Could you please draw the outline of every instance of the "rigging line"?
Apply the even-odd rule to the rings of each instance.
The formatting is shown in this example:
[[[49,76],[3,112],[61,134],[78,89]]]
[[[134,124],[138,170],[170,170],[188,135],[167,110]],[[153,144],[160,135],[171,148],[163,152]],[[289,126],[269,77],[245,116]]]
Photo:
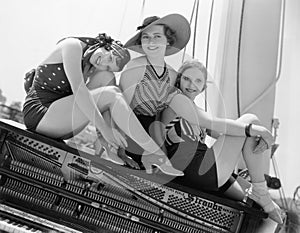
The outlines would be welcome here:
[[[286,210],[288,207],[288,205],[285,194],[283,187],[281,186],[280,190],[279,188],[279,193],[282,205]],[[277,164],[277,160],[276,162],[274,155],[272,158],[272,162],[274,170],[275,177],[279,178],[280,180],[279,169]]]
[[[274,144],[275,148],[274,151],[272,148],[271,153],[271,158],[273,166],[274,173],[276,178],[280,179],[279,171],[276,159],[274,155],[276,150],[279,145],[278,144]],[[282,184],[281,187],[279,189],[279,193],[282,206],[286,211],[288,207],[287,199],[286,201],[286,199],[284,190]],[[274,142],[276,142],[277,134],[277,129],[279,128],[278,126],[279,124],[273,120],[272,125],[272,132],[271,130],[274,140]]]
[[[284,29],[285,15],[285,4],[286,0],[282,0],[282,8],[280,20],[281,24],[280,26],[280,30],[279,47],[279,55],[278,66],[276,78],[276,83],[279,79],[279,77],[281,73],[282,61],[283,42]]]
[[[239,35],[238,46],[237,63],[237,76],[236,80],[237,90],[237,113],[239,118],[241,116],[240,105],[240,79],[240,55],[241,51],[242,33],[243,26],[242,28],[244,15],[245,5],[245,1],[247,0],[243,0],[242,4],[240,20],[240,26]]]
[[[208,32],[207,44],[206,57],[206,69],[208,69],[208,60],[209,54],[210,40],[211,32],[212,22],[213,14],[214,0],[212,0],[211,8],[210,13],[209,25]]]
[[[212,24],[213,12],[214,4],[214,0],[212,0],[210,13],[209,26],[207,42],[206,59],[206,68],[208,71],[208,62],[210,43],[211,30]],[[208,99],[207,92],[207,87],[204,92],[205,96],[204,99],[205,97],[205,111],[207,111],[207,97]]]
[[[193,17],[195,10],[195,8],[197,0],[195,0],[194,3],[191,15],[189,23],[191,26]],[[185,46],[183,51],[182,62],[183,64],[185,56],[186,52],[186,46]]]
[[[127,10],[128,2],[128,0],[126,0],[125,7],[122,15],[120,28],[118,36],[118,38],[120,38],[122,31],[124,21]]]
[[[146,0],[143,0],[143,1],[140,14],[140,21],[144,20],[143,19],[144,11]]]
[[[199,0],[197,0],[196,13],[195,18],[194,31],[193,46],[192,55],[193,53],[192,57],[195,58],[195,52],[196,48],[195,50],[196,42],[196,38],[197,32],[196,34],[197,28],[198,15],[199,7]]]
[[[281,21],[280,30],[279,49],[279,57],[278,62],[277,75],[274,81],[267,86],[261,93],[262,94],[258,95],[256,99],[254,99],[252,103],[251,103],[243,109],[243,112],[247,112],[250,109],[266,95],[269,93],[269,92],[273,87],[279,81],[281,72],[282,65],[283,43],[284,26],[285,18],[285,9],[286,1],[284,0],[282,2]]]

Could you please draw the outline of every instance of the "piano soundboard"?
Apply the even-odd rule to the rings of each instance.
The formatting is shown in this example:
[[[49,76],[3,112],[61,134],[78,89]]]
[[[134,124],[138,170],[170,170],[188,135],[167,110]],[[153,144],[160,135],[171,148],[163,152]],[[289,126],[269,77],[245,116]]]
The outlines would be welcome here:
[[[170,177],[158,173],[151,175],[144,172],[117,165],[90,154],[70,147],[65,144],[26,130],[23,125],[7,120],[0,120],[0,232],[76,232],[147,233],[183,233],[218,232],[229,233],[240,232],[247,233],[254,232],[262,218],[267,218],[266,214],[259,209],[231,200],[172,184]]]

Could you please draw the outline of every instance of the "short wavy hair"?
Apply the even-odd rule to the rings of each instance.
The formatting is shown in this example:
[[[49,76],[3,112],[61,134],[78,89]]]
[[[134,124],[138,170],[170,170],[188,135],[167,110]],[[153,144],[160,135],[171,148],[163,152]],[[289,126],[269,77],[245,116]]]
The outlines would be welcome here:
[[[169,44],[169,46],[172,46],[176,41],[176,31],[175,31],[168,26],[169,25],[161,24],[157,24],[155,25],[159,25],[163,26],[164,33],[167,39],[167,41]],[[136,41],[136,45],[141,45],[141,43],[142,31],[139,35],[139,36]]]
[[[205,85],[204,85],[202,90],[201,91],[205,90],[207,87],[207,79],[208,73],[206,67],[199,61],[195,59],[190,59],[192,60],[186,60],[181,66],[178,71],[175,83],[175,87],[180,88],[180,83],[182,75],[184,71],[190,68],[197,68],[203,73],[205,81]]]

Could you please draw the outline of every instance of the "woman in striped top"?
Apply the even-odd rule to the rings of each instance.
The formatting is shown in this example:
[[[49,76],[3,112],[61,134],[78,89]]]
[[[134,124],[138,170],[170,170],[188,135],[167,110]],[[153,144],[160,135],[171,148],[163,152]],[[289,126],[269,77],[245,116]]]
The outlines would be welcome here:
[[[221,192],[228,196],[242,201],[246,194],[255,201],[262,206],[264,210],[268,213],[270,218],[279,223],[282,223],[281,211],[277,204],[272,201],[268,192],[264,175],[268,173],[267,169],[269,157],[263,155],[262,152],[271,146],[273,142],[272,134],[265,128],[259,125],[257,117],[252,114],[245,114],[237,120],[215,118],[210,116],[204,111],[194,104],[193,107],[182,105],[182,111],[190,112],[191,118],[195,117],[197,120],[190,121],[179,115],[174,110],[175,98],[170,102],[170,107],[165,110],[162,115],[162,121],[166,124],[165,131],[165,144],[169,158],[176,169],[184,171],[185,177],[176,177],[175,181],[186,186],[189,185],[193,188],[198,189]],[[179,70],[177,80],[175,85],[182,91],[182,93],[192,100],[206,88],[207,74],[206,68],[198,61],[192,60],[184,63]],[[241,185],[237,182],[232,173],[239,159],[240,154],[243,155],[251,177],[252,187],[247,193],[243,190]],[[208,148],[205,143],[206,131],[212,136],[216,138],[216,140],[212,147]],[[194,115],[191,109],[194,109]]]
[[[138,33],[129,40],[125,45],[129,49],[145,55],[133,59],[128,63],[127,67],[121,75],[120,80],[120,87],[123,91],[123,93],[133,111],[147,132],[151,135],[151,128],[158,114],[167,107],[173,97],[179,92],[174,86],[176,76],[176,72],[165,61],[165,56],[174,54],[184,48],[188,41],[190,36],[190,26],[187,20],[182,16],[178,14],[171,14],[161,18],[154,16],[145,19],[142,26],[138,27]],[[169,164],[167,156],[140,156],[145,152],[139,145],[128,139],[128,146],[126,149],[126,154],[133,158],[139,164],[140,168],[144,166],[149,172],[151,169],[151,165],[156,165],[163,172],[168,174],[170,166],[164,166],[165,162]],[[180,174],[178,170],[177,175]],[[163,167],[168,169],[162,169]]]

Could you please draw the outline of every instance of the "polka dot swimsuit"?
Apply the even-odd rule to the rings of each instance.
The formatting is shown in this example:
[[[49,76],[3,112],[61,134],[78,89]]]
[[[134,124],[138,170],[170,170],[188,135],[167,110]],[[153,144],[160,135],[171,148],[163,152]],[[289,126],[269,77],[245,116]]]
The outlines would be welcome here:
[[[31,130],[35,130],[40,121],[43,117],[47,111],[50,105],[55,101],[62,98],[73,94],[70,84],[64,70],[62,62],[55,64],[44,64],[37,67],[32,85],[29,90],[26,97],[25,102],[23,106],[23,110],[24,122],[27,128]],[[85,37],[71,37],[78,39],[87,44],[83,49],[83,54],[92,46],[99,42],[95,38]],[[89,65],[89,56],[82,59],[82,68],[84,71],[84,67]]]
[[[35,130],[38,124],[48,109],[51,104],[58,99],[65,97],[72,94],[72,90],[69,82],[64,71],[62,62],[57,64],[47,64],[41,65],[37,67],[33,83],[26,97],[25,102],[23,107],[24,121],[25,124],[28,129]]]
[[[45,91],[49,91],[49,92],[54,94],[55,95],[60,95],[64,96],[67,95],[72,94],[72,91],[70,85],[63,68],[63,64],[46,64],[38,67],[36,71],[36,76],[34,82],[33,87],[41,89]]]

